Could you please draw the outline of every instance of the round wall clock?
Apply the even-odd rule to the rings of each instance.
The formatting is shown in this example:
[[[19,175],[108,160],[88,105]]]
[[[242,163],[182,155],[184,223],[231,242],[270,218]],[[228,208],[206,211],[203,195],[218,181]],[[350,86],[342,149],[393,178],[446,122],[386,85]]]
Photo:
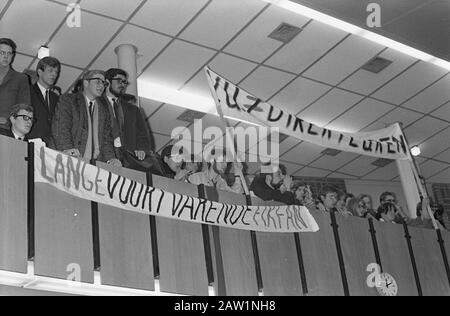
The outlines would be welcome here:
[[[378,278],[379,278],[377,284],[376,283],[376,288],[378,292],[381,296],[396,296],[398,293],[398,286],[395,280],[390,274],[386,273],[381,273]]]

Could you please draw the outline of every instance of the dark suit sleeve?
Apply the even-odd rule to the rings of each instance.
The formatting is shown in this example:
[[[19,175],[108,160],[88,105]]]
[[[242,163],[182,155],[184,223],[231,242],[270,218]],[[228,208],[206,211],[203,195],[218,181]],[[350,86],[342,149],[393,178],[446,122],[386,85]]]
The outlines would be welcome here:
[[[17,103],[31,105],[30,87],[27,76],[23,74],[21,74],[19,82],[19,87],[17,99]]]
[[[265,183],[263,178],[259,178],[252,182],[250,189],[252,191],[260,198],[265,201],[277,201],[289,205],[295,205],[295,198],[293,193],[289,192],[281,193],[281,191],[268,187]]]
[[[105,161],[106,162],[112,159],[116,158],[115,152],[114,149],[114,143],[112,132],[111,124],[109,123],[111,119],[110,116],[109,112],[106,107],[104,107],[105,111],[105,120],[106,124],[104,124],[104,129],[102,143],[102,153],[101,153]]]
[[[75,148],[72,137],[71,131],[73,123],[72,103],[73,103],[72,99],[66,95],[61,97],[56,108],[55,113],[52,124],[52,131],[56,149],[61,151],[69,149]]]
[[[137,146],[136,150],[141,150],[147,152],[151,151],[150,150],[150,142],[145,121],[139,109],[139,108],[136,107],[136,146]]]

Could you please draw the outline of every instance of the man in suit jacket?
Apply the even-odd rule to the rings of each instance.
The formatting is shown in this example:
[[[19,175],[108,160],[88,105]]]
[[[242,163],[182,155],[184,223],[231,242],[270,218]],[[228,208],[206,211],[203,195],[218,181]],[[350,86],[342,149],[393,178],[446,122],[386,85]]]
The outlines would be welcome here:
[[[55,112],[52,125],[53,136],[55,141],[56,149],[62,151],[67,154],[77,157],[81,157],[87,160],[97,160],[110,163],[116,166],[121,166],[120,160],[116,159],[114,154],[112,133],[110,123],[109,111],[99,99],[103,93],[105,85],[105,81],[104,72],[99,70],[92,70],[85,73],[83,77],[83,90],[75,94],[66,94],[61,97]]]
[[[126,100],[125,96],[126,89],[128,85],[128,73],[121,69],[113,68],[105,71],[105,78],[108,84],[103,97],[103,101],[109,110],[113,132],[114,144],[116,157],[122,161],[123,165],[130,168],[132,164],[130,160],[130,154],[136,157],[139,161],[143,161],[146,157],[153,154],[150,149],[150,141],[145,122],[138,107]]]
[[[9,128],[8,124],[11,107],[16,104],[26,104],[30,105],[30,94],[28,78],[25,74],[17,73],[11,66],[15,57],[16,49],[16,45],[14,41],[8,38],[1,38],[0,41],[0,128],[7,129]]]
[[[45,57],[38,62],[37,69],[38,81],[30,87],[31,97],[31,104],[33,107],[36,121],[29,136],[30,139],[36,138],[40,138],[50,147],[54,147],[54,143],[51,128],[52,120],[59,97],[52,89],[58,78],[60,71],[60,63],[57,58],[49,57]]]
[[[13,138],[23,141],[28,141],[28,135],[33,125],[34,117],[33,113],[33,109],[30,105],[24,104],[16,104],[11,108],[11,112],[8,120],[9,120],[8,124],[9,128],[7,129],[0,129],[0,135],[2,135]]]

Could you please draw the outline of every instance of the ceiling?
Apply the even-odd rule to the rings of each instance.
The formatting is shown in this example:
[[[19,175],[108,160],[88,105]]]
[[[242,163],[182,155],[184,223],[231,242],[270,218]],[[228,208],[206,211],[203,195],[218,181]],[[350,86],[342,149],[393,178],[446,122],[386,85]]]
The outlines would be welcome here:
[[[290,0],[292,1],[311,8],[337,18],[405,44],[445,60],[450,61],[450,43],[447,30],[450,30],[450,1],[446,0],[332,0]],[[374,9],[366,10],[371,3],[379,4],[381,21],[380,27],[368,27],[367,22],[367,18]]]
[[[35,69],[37,48],[46,43],[52,54],[63,62],[59,85],[66,91],[84,70],[92,68],[105,69],[116,66],[115,47],[124,43],[132,43],[139,48],[138,69],[139,81],[162,85],[167,88],[210,98],[210,92],[202,70],[208,64],[217,72],[253,94],[318,125],[350,132],[374,130],[397,121],[401,121],[410,144],[420,145],[423,153],[418,159],[423,174],[429,182],[450,183],[450,76],[448,71],[399,52],[259,0],[78,0],[82,11],[80,28],[69,28],[66,23],[68,0],[0,0],[0,36],[13,38],[18,43],[18,54],[13,66],[18,70]],[[286,164],[290,173],[296,176],[331,177],[335,178],[397,181],[398,174],[394,162],[381,169],[370,164],[377,159],[344,152],[333,157],[321,154],[324,148],[298,141],[290,137],[280,143],[281,160]],[[140,102],[152,131],[155,149],[159,150],[169,142],[172,129],[180,126],[193,127],[188,123],[176,119],[187,109],[179,106],[142,98]],[[330,1],[313,0],[308,2],[355,22],[361,21],[350,0]],[[407,37],[408,33],[395,32],[387,27],[384,31],[401,36],[417,46],[448,60],[448,40],[429,44],[424,35]],[[302,32],[286,45],[267,37],[282,21],[302,28]],[[376,55],[391,60],[392,64],[376,75],[360,68]],[[422,9],[445,1],[399,1],[388,5],[391,10],[409,8],[409,3]],[[393,27],[404,19],[414,17],[412,10],[410,15],[388,14],[386,21]],[[221,126],[217,116],[207,114],[203,119],[204,126]],[[435,26],[436,22],[430,15],[423,15]],[[444,17],[437,11],[439,21]]]

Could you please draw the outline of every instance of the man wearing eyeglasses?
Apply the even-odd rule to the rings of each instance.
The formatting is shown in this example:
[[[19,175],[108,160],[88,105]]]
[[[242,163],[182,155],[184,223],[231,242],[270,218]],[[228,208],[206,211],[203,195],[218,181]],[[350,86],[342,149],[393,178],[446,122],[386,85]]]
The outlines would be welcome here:
[[[111,68],[105,72],[105,78],[108,85],[106,89],[102,100],[109,109],[112,127],[116,157],[120,159],[125,167],[134,168],[134,160],[142,161],[151,154],[150,147],[150,142],[145,122],[138,107],[131,103],[126,101],[125,96],[126,90],[129,84],[127,72],[121,69],[115,68]]]
[[[113,146],[113,141],[109,111],[100,99],[103,93],[106,84],[103,70],[92,70],[84,73],[83,80],[82,91],[75,94],[66,94],[61,97],[55,112],[52,124],[52,128],[53,136],[57,150],[63,151],[64,153],[87,160],[97,160],[109,163],[115,166],[121,166],[120,161],[115,156]]]
[[[16,104],[26,104],[30,105],[30,93],[27,75],[16,72],[11,66],[15,56],[17,46],[14,41],[8,38],[0,38],[0,128],[7,129],[9,128],[8,124],[11,107]]]
[[[33,109],[30,105],[24,104],[15,104],[11,109],[8,122],[8,129],[0,129],[0,134],[8,137],[15,138],[16,140],[29,141],[27,136],[31,129],[33,125],[34,117],[33,113]]]

